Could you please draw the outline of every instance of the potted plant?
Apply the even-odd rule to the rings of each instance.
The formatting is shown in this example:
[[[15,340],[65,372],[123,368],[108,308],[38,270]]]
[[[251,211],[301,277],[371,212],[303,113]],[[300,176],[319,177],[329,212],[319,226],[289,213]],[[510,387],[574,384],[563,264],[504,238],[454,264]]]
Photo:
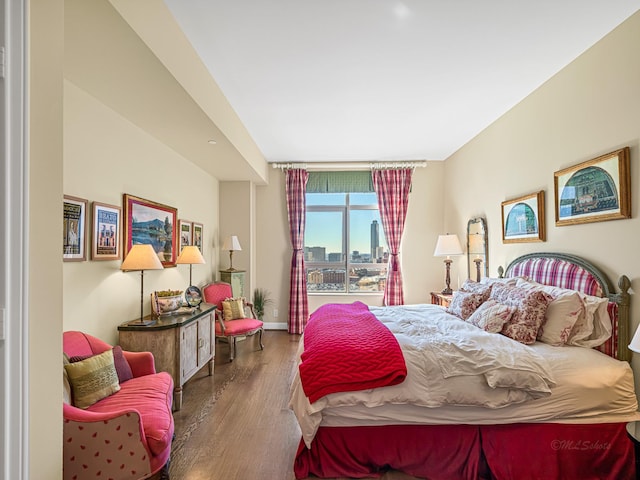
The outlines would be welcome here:
[[[253,302],[254,310],[258,319],[262,321],[267,306],[272,303],[272,300],[269,296],[270,294],[268,290],[261,288],[255,288],[253,294]]]

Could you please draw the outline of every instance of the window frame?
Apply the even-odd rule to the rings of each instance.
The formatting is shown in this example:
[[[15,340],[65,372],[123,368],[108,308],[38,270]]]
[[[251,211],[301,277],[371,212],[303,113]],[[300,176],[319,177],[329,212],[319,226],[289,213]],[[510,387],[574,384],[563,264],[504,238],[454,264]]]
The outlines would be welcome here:
[[[366,290],[350,290],[350,285],[348,272],[352,269],[357,268],[375,269],[382,267],[385,271],[385,278],[388,270],[388,263],[352,263],[350,247],[351,243],[350,212],[355,211],[375,210],[379,212],[379,206],[377,202],[377,194],[373,192],[376,197],[376,203],[351,205],[350,198],[351,193],[360,193],[358,192],[343,192],[345,196],[344,204],[340,205],[310,205],[307,203],[305,209],[307,214],[311,212],[340,212],[342,215],[342,252],[345,258],[342,262],[313,262],[305,260],[305,279],[308,283],[308,270],[319,269],[317,270],[330,269],[340,270],[344,269],[345,273],[344,290],[326,292],[306,289],[309,295],[383,295],[385,291],[381,290],[372,291]],[[380,245],[385,247],[388,253],[388,245],[383,228]],[[325,195],[325,193],[317,192],[310,192],[305,195]],[[306,242],[306,224],[305,227],[305,248],[307,247]],[[378,225],[382,226],[381,217]],[[305,221],[305,224],[308,220],[308,215]]]

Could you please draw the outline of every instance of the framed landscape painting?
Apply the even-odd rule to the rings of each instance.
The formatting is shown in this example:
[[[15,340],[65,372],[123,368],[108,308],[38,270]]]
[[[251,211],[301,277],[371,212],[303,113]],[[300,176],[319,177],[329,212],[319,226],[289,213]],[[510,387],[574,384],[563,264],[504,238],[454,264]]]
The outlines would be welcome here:
[[[502,202],[502,219],[503,243],[538,242],[545,241],[544,191],[541,191],[510,200]]]
[[[115,260],[120,259],[121,231],[121,208],[117,206],[104,204],[97,202],[93,202],[93,230],[91,246],[91,260]]]
[[[124,193],[124,252],[125,256],[134,244],[151,244],[156,252],[164,267],[172,267],[176,265],[178,244],[177,239],[177,209],[169,206],[130,195]]]
[[[629,146],[599,157],[559,171],[554,173],[555,207],[555,220],[557,226],[586,223],[627,218],[631,218],[631,190],[629,168]]]

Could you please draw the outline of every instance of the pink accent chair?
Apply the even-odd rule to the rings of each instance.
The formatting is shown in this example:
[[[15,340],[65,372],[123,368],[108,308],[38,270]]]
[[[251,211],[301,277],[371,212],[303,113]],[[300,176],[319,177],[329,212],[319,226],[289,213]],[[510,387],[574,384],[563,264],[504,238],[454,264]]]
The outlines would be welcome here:
[[[222,301],[232,297],[232,289],[230,284],[223,282],[214,282],[204,287],[202,291],[205,302],[216,305],[216,321],[215,332],[216,338],[226,338],[230,346],[230,361],[234,360],[236,349],[236,338],[242,336],[249,336],[259,333],[259,344],[262,351],[264,347],[262,340],[263,330],[263,322],[257,319],[251,303],[244,301],[245,316],[248,309],[251,314],[251,317],[229,320],[224,320]]]
[[[129,365],[134,378],[121,382],[119,391],[95,403],[84,410],[63,402],[63,476],[65,480],[97,478],[128,479],[145,479],[157,474],[154,478],[168,478],[168,464],[174,432],[174,423],[172,414],[173,380],[167,372],[156,373],[153,355],[149,352],[122,352]],[[63,351],[68,357],[97,355],[113,347],[96,338],[78,331],[63,332]]]

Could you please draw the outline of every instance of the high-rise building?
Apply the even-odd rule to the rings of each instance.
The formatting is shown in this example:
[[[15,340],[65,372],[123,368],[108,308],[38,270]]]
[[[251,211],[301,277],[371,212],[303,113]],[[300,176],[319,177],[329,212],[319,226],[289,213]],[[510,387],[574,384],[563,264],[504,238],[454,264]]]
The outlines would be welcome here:
[[[377,257],[378,250],[379,244],[379,225],[377,220],[373,220],[371,226],[370,238],[370,242],[371,262],[375,262]]]

